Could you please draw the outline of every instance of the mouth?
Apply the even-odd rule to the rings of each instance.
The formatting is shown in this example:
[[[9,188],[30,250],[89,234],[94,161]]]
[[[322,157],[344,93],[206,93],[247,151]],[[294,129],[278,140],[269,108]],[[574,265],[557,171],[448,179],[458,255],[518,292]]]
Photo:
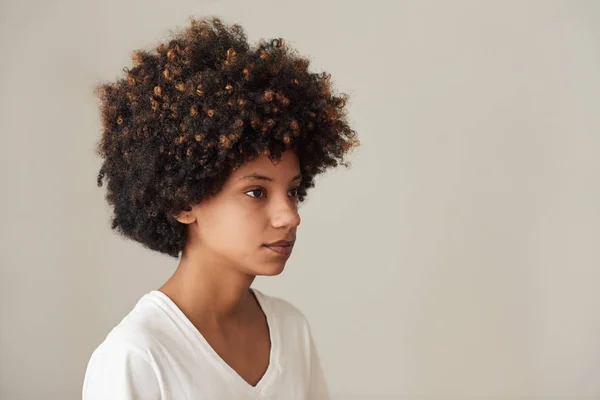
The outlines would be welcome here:
[[[270,250],[279,255],[285,256],[289,256],[292,252],[293,247],[294,243],[293,242],[289,242],[287,243],[282,243],[270,244],[262,245],[265,247]]]

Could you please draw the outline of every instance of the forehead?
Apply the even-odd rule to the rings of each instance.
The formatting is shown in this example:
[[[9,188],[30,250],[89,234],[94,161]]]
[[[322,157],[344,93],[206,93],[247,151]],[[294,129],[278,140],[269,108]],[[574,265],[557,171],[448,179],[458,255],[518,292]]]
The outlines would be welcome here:
[[[287,179],[296,175],[300,172],[299,162],[295,152],[287,151],[281,155],[281,159],[277,161],[272,161],[266,156],[262,155],[256,159],[247,162],[231,173],[230,180],[236,180],[250,174],[257,173],[271,177],[275,179],[279,178],[283,179]]]

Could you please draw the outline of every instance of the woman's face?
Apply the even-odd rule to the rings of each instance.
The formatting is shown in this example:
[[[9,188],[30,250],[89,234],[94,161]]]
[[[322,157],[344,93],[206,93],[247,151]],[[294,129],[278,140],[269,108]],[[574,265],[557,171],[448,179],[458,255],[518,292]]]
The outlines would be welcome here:
[[[302,180],[297,155],[291,151],[286,151],[279,162],[274,164],[268,157],[262,156],[241,166],[230,175],[219,193],[195,206],[181,221],[189,224],[189,236],[187,246],[193,247],[193,253],[207,261],[231,266],[250,275],[275,275],[281,273],[291,253],[296,236],[296,232],[301,220],[298,211],[297,189]],[[275,243],[283,240],[289,243]]]

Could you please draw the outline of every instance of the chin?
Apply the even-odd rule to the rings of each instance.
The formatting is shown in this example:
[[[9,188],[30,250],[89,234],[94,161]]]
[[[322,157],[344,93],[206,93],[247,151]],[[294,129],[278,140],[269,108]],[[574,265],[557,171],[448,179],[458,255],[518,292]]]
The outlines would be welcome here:
[[[255,275],[260,276],[276,276],[280,274],[284,271],[286,262],[280,262],[278,263],[272,262],[270,263],[266,263],[262,265],[255,269]]]
[[[287,262],[291,255],[291,251],[281,251],[266,249],[263,245],[262,252],[253,265],[249,266],[252,274],[256,276],[275,276],[281,274],[284,270]]]

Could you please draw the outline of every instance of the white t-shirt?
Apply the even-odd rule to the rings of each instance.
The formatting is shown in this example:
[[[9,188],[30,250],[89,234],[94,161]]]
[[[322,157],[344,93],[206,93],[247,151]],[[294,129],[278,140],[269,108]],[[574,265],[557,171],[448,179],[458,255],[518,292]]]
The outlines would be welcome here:
[[[307,320],[299,310],[284,300],[266,295],[257,290],[253,289],[269,325],[271,344],[270,363],[264,375],[256,386],[250,385],[218,355],[201,334],[171,299],[160,291],[152,291],[143,296],[132,310],[109,334],[92,355],[86,371],[83,387],[83,400],[157,399],[166,400],[196,399],[201,400],[271,399],[276,400],[316,400],[329,399],[328,391]]]

